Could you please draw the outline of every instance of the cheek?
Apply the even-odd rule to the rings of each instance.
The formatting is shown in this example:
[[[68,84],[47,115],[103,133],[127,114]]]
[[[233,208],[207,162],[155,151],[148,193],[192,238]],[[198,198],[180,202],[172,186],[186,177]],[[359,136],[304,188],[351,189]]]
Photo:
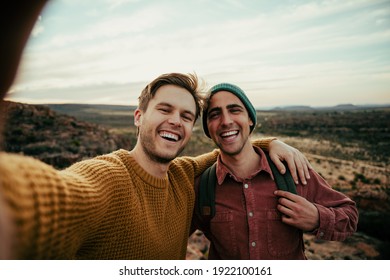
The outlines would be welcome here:
[[[210,134],[214,134],[216,131],[218,127],[218,125],[217,121],[213,120],[214,121],[209,121],[208,124],[208,129]]]
[[[194,126],[191,124],[186,125],[184,126],[186,138],[190,138],[192,134]]]

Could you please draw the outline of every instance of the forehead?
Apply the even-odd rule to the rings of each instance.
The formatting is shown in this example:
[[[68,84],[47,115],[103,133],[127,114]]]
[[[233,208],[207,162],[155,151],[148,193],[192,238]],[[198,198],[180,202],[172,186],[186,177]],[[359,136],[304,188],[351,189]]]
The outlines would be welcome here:
[[[178,108],[178,109],[190,111],[195,114],[196,110],[196,105],[195,100],[191,93],[187,90],[178,86],[174,85],[162,85],[156,92],[154,96],[150,101],[150,105],[155,106],[162,103]]]
[[[212,95],[209,101],[209,109],[217,107],[226,107],[226,106],[235,104],[244,107],[244,105],[240,99],[237,96],[230,92],[226,91],[220,91]]]

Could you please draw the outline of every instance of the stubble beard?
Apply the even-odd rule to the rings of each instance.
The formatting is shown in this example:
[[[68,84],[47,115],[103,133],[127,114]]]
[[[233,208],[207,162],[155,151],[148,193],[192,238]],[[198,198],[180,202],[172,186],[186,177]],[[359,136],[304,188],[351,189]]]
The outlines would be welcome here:
[[[245,147],[245,143],[248,141],[249,137],[249,135],[242,143],[240,147],[239,146],[236,150],[230,151],[226,150],[221,143],[217,143],[217,145],[221,151],[225,154],[229,156],[235,156],[241,153],[241,152],[244,148]]]
[[[157,149],[152,137],[152,133],[151,131],[147,132],[143,132],[143,130],[140,130],[140,135],[139,133],[142,148],[144,152],[150,160],[158,163],[165,164],[169,163],[179,155],[184,149],[184,147],[181,147],[174,155],[170,155],[158,153]]]

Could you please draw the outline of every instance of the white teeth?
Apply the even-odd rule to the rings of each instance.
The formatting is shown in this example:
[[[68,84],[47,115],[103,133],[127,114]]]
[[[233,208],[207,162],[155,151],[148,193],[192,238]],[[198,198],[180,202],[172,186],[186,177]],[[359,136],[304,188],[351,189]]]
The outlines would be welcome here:
[[[179,136],[168,132],[161,132],[160,135],[162,137],[174,140],[174,141],[178,141],[179,140]]]
[[[227,137],[233,135],[235,135],[239,132],[237,131],[227,131],[229,132],[222,133],[221,136],[223,137]]]

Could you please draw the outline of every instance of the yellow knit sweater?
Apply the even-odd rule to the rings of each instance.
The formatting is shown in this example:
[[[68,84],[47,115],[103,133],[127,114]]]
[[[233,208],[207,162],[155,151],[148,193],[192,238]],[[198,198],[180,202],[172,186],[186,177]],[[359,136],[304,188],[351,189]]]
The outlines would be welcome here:
[[[180,157],[171,162],[166,179],[159,179],[152,176],[139,166],[134,158],[124,149],[112,153],[77,163],[61,172],[33,158],[14,154],[0,153],[0,190],[5,203],[0,208],[8,213],[14,226],[12,252],[15,259],[185,259],[189,229],[194,203],[193,179],[215,161],[219,152],[215,151],[195,158],[189,157]],[[256,143],[260,146],[268,147],[270,140],[266,138]]]

